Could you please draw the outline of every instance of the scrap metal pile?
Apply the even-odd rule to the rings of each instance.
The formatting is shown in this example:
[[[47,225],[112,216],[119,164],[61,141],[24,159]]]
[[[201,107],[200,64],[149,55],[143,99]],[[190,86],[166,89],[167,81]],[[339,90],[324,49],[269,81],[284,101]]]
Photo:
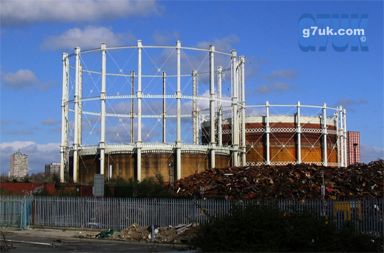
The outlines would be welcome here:
[[[325,199],[345,199],[367,197],[382,198],[384,195],[384,160],[379,160],[368,164],[361,164],[351,165],[346,168],[335,168],[304,164],[298,165],[276,166],[236,167],[221,169],[214,169],[190,176],[175,182],[173,189],[175,195],[181,197],[215,198],[238,199],[261,199],[265,198],[304,199],[318,199],[322,197],[322,188]]]

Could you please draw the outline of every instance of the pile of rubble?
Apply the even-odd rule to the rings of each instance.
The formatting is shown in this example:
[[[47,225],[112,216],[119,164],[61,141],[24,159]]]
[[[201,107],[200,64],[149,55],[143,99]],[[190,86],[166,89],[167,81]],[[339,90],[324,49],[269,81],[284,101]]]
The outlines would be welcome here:
[[[242,199],[285,198],[283,199],[316,199],[321,198],[323,194],[326,199],[341,199],[367,197],[382,198],[384,195],[384,159],[366,164],[360,164],[352,165],[346,168],[335,168],[304,164],[298,165],[276,166],[238,167],[223,169],[214,169],[190,176],[176,182],[173,189],[175,196],[186,197],[211,198]]]
[[[143,241],[151,242],[166,243],[172,243],[176,244],[181,243],[186,243],[192,240],[195,236],[198,230],[197,224],[189,224],[181,224],[177,226],[169,226],[165,227],[153,226],[141,226],[137,224],[133,224],[130,226],[118,232],[110,229],[102,231],[96,235],[90,234],[84,237],[91,238],[107,239],[116,240]]]

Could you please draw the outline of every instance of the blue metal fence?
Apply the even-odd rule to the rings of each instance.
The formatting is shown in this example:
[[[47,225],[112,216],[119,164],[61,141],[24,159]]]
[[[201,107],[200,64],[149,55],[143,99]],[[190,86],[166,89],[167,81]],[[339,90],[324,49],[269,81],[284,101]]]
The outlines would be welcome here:
[[[4,196],[0,196],[0,226],[4,227],[18,227],[24,229],[31,225],[32,217],[32,203],[33,199],[30,197],[24,197]]]

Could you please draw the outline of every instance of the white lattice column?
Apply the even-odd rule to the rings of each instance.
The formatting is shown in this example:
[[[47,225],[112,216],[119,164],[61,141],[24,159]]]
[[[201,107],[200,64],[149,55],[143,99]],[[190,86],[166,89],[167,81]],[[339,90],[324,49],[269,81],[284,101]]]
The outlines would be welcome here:
[[[216,168],[215,161],[216,136],[215,129],[215,71],[214,56],[215,48],[214,46],[210,46],[209,53],[209,65],[210,71],[209,69],[210,97],[210,144],[211,148],[210,157],[210,168]]]
[[[346,110],[344,107],[343,112],[344,127],[343,130],[344,145],[344,149],[345,165],[343,166],[347,167],[348,165],[348,147],[347,130],[347,119]]]
[[[135,72],[133,71],[131,71],[131,78],[130,82],[131,88],[130,93],[131,97],[130,102],[130,143],[134,143],[134,90],[135,76]]]
[[[198,144],[199,138],[199,132],[198,117],[197,100],[196,102],[197,94],[197,71],[193,70],[195,71],[192,71],[192,97],[193,95],[192,104],[192,110],[193,130],[193,144]]]
[[[241,85],[240,83],[241,97],[241,141],[242,157],[241,162],[242,160],[242,166],[246,166],[246,129],[245,102],[245,57],[241,56],[243,57],[240,57],[240,79]]]
[[[340,167],[341,167],[340,146],[339,128],[339,117],[338,108],[337,108],[334,114],[334,122],[336,130],[336,140],[337,158],[337,166]]]
[[[177,120],[176,133],[177,131],[176,140],[176,168],[177,180],[181,178],[181,125],[181,42],[177,41],[176,45],[177,65],[177,87],[176,91],[177,113]]]
[[[300,101],[298,101],[297,106],[297,122],[296,126],[297,144],[297,151],[296,149],[297,155],[297,164],[301,164],[302,160],[301,147],[301,106]]]
[[[238,160],[239,138],[239,134],[238,113],[238,88],[237,67],[237,53],[234,49],[231,53],[231,65],[232,87],[232,114],[231,125],[232,145],[233,149],[232,154],[232,160],[233,166],[239,166]]]
[[[83,83],[82,79],[83,75],[83,69],[81,64],[80,63],[79,70],[79,90],[78,99],[79,103],[78,124],[79,122],[78,129],[78,144],[80,149],[81,149],[82,141],[82,123],[83,105],[82,99],[83,95]]]
[[[165,145],[166,141],[166,133],[167,129],[166,120],[166,74],[164,71],[162,75],[163,99],[163,105],[162,122],[162,141]]]
[[[138,57],[138,65],[137,70],[138,74],[137,81],[137,108],[138,106],[137,112],[138,110],[137,117],[137,132],[136,153],[136,160],[137,180],[141,182],[142,172],[141,168],[141,164],[142,158],[141,160],[142,138],[142,41],[138,39],[137,43]]]
[[[218,136],[218,146],[220,146],[221,147],[223,145],[222,140],[222,119],[223,115],[222,108],[222,73],[223,69],[220,65],[217,69],[217,73],[218,99],[217,103],[218,105],[218,122],[217,126]]]
[[[61,140],[60,153],[61,157],[60,162],[60,182],[63,183],[65,182],[65,169],[67,166],[68,160],[67,162],[68,142],[68,111],[69,89],[69,59],[67,53],[63,53],[62,58],[63,67],[62,86],[62,96],[61,107],[62,111]]]
[[[100,159],[100,174],[104,176],[105,170],[105,143],[106,121],[106,44],[102,42],[101,47],[102,58],[101,75],[101,87],[100,100],[101,104],[100,123],[100,141],[99,145]]]
[[[323,149],[323,164],[324,166],[328,166],[328,158],[327,141],[327,109],[326,104],[325,102],[322,108],[322,137],[323,141],[322,145]]]
[[[344,140],[343,136],[344,128],[344,122],[343,117],[342,108],[341,105],[338,109],[339,121],[340,126],[339,131],[340,149],[341,167],[345,167],[345,163],[346,165],[344,154],[345,156],[344,149]]]
[[[79,159],[78,150],[78,139],[79,141],[78,135],[79,121],[78,123],[79,117],[78,118],[79,108],[79,89],[80,67],[80,48],[76,46],[75,51],[75,84],[74,105],[74,132],[73,153],[73,182],[76,183],[78,182]]]
[[[266,110],[265,127],[265,133],[266,137],[265,141],[266,153],[266,165],[270,165],[270,130],[270,126],[269,122],[270,118],[269,119],[270,114],[269,112],[270,106],[268,101],[267,101],[265,106]]]

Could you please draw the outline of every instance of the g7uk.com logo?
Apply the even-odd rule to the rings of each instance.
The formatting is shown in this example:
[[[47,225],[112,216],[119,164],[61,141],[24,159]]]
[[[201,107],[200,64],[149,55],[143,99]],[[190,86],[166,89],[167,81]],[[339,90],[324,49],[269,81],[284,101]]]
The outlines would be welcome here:
[[[367,32],[367,25],[368,15],[364,14],[360,15],[355,14],[351,15],[343,14],[342,15],[336,14],[303,14],[299,19],[298,25],[299,31],[299,48],[303,51],[307,52],[314,51],[324,51],[331,49],[339,52],[350,51],[368,51]]]

